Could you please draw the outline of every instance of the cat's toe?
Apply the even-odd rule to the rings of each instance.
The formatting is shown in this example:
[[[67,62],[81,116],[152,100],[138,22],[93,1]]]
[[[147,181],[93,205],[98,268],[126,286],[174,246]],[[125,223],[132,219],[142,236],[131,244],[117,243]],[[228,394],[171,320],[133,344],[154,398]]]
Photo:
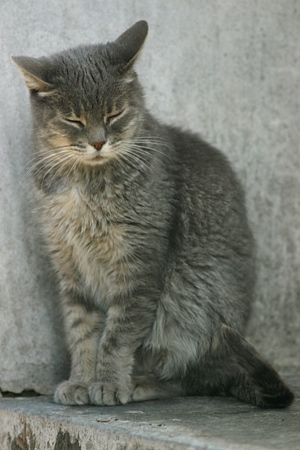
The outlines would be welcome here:
[[[57,386],[54,396],[55,402],[65,405],[82,405],[89,404],[90,402],[87,385],[83,383],[69,381],[65,381]]]
[[[113,406],[111,405],[125,404],[129,402],[130,396],[130,391],[124,387],[119,386],[113,383],[95,382],[89,388],[89,395],[91,403],[95,405],[108,405]]]
[[[91,404],[98,405],[103,405],[103,384],[98,382],[95,382],[90,385],[88,390],[91,403]]]

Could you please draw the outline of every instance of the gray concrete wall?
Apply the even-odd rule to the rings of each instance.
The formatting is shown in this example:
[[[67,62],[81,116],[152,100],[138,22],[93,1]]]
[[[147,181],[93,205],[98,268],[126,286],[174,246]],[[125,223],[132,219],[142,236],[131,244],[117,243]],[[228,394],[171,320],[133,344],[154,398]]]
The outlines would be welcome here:
[[[298,0],[265,0],[246,2],[238,0],[120,0],[107,2],[103,0],[72,1],[0,0],[1,35],[0,184],[1,193],[0,276],[0,389],[19,392],[24,389],[35,389],[40,392],[50,392],[53,386],[67,371],[67,360],[56,303],[55,279],[49,275],[49,262],[38,230],[31,190],[26,177],[30,150],[30,121],[28,93],[16,69],[10,60],[10,55],[42,56],[81,43],[95,43],[115,38],[138,19],[145,18],[150,24],[150,34],[137,68],[144,85],[149,108],[164,121],[181,125],[199,132],[228,155],[246,188],[249,214],[258,245],[258,280],[256,301],[249,329],[249,338],[280,370],[299,369],[300,319],[300,183],[299,120],[300,52],[299,48],[300,10]]]

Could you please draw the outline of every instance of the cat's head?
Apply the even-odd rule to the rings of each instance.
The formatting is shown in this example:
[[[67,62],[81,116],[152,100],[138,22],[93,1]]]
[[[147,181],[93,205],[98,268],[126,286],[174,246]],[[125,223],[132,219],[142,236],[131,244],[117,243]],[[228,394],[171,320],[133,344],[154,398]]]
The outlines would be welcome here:
[[[116,41],[97,45],[83,46],[56,54],[50,57],[34,58],[22,56],[12,58],[23,73],[25,82],[30,91],[36,137],[42,150],[51,161],[58,159],[61,163],[74,164],[76,160],[79,164],[95,165],[104,164],[125,152],[129,142],[136,134],[142,123],[144,107],[142,91],[133,68],[134,63],[148,34],[148,26],[146,21],[139,21],[120,36]]]

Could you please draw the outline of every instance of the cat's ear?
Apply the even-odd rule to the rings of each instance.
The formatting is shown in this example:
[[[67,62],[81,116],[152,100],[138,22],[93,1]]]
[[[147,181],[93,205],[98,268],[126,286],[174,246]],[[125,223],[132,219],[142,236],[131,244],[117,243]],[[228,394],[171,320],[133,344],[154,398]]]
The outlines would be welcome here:
[[[137,22],[131,27],[121,35],[112,43],[113,45],[114,58],[118,65],[120,64],[120,68],[123,73],[127,71],[133,64],[135,62],[148,34],[148,23],[144,20],[142,20]]]
[[[12,60],[22,72],[25,82],[28,88],[31,92],[46,93],[53,89],[52,85],[45,80],[45,62],[35,58],[22,56],[11,57]]]

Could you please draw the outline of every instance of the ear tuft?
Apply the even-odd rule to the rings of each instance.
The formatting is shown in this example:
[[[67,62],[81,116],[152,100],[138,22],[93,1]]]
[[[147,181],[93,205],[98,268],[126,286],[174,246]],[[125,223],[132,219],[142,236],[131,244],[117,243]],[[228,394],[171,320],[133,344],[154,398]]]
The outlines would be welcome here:
[[[130,68],[133,64],[137,58],[139,54],[147,36],[148,32],[148,23],[144,20],[142,20],[137,22],[131,27],[127,30],[116,40],[112,43],[113,49],[113,58],[115,63],[120,64],[122,68],[122,72],[124,72]]]
[[[44,61],[35,58],[23,56],[12,56],[11,58],[12,60],[22,72],[25,82],[28,88],[32,92],[39,92],[41,93],[46,92],[52,89],[52,86],[45,79],[45,66]]]

